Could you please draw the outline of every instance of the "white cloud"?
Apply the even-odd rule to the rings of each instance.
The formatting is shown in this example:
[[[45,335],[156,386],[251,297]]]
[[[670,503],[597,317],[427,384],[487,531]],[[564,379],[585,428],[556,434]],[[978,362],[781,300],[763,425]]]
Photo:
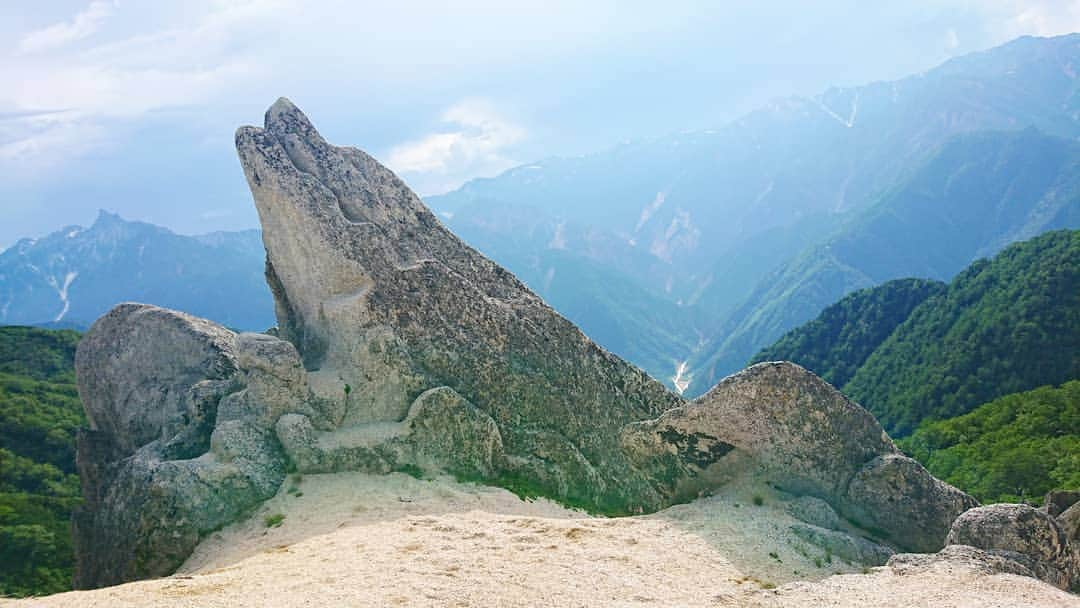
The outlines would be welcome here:
[[[1059,2],[1037,3],[1030,5],[1018,15],[1016,16],[1015,21],[1018,31],[1043,36],[1051,36],[1069,33],[1080,30],[1080,2],[1067,2]]]
[[[48,112],[11,117],[0,121],[0,161],[16,164],[24,169],[32,165],[36,168],[49,168],[70,155],[79,155],[96,146],[106,133],[104,128],[76,112]],[[63,150],[66,154],[56,154],[56,150]]]
[[[98,0],[90,3],[87,8],[77,14],[69,21],[57,23],[25,34],[20,41],[18,49],[21,54],[28,54],[41,52],[58,48],[87,37],[97,32],[101,25],[114,11],[117,3]]]
[[[1055,36],[1080,31],[1080,0],[1004,0],[1001,5],[1005,13],[1005,18],[999,28],[1003,37],[1009,39],[1022,35]]]
[[[398,145],[390,151],[387,163],[394,170],[415,177],[414,186],[429,195],[455,188],[469,178],[495,175],[518,163],[506,156],[508,148],[522,141],[526,135],[526,130],[502,117],[489,102],[481,100],[466,100],[450,107],[442,115],[441,120],[455,128]]]
[[[960,41],[957,33],[955,29],[949,28],[946,33],[945,38],[945,43],[946,47],[950,50],[954,50],[960,46]]]
[[[266,67],[243,44],[245,37],[257,37],[268,18],[276,19],[291,0],[215,0],[187,23],[167,19],[159,29],[148,28],[124,38],[103,41],[85,48],[69,49],[54,53],[40,53],[92,35],[116,7],[116,2],[94,2],[69,21],[25,34],[16,52],[20,57],[0,58],[0,81],[16,83],[0,92],[0,108],[14,117],[0,125],[0,161],[17,162],[27,168],[35,163],[45,168],[105,144],[111,131],[103,126],[112,118],[134,119],[156,110],[207,103],[265,73]],[[131,5],[134,10],[148,6]]]

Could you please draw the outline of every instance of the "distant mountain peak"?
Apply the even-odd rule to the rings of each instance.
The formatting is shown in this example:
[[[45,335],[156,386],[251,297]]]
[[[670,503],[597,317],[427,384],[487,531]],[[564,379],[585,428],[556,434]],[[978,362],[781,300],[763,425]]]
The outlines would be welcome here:
[[[34,325],[63,321],[79,328],[121,301],[137,301],[188,308],[229,326],[260,331],[273,324],[271,297],[262,279],[264,250],[256,231],[224,232],[199,236],[178,235],[165,228],[148,223],[123,219],[119,214],[101,208],[91,226],[69,225],[42,237],[21,239],[0,255],[0,323]],[[232,302],[244,302],[242,307],[233,306]]]

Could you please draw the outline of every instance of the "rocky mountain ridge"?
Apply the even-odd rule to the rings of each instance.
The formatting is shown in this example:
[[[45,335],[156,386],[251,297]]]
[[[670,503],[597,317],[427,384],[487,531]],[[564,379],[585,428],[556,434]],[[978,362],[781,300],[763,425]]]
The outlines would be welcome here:
[[[78,437],[78,462],[85,503],[74,519],[78,586],[85,588],[168,574],[211,532],[239,519],[277,492],[290,468],[302,473],[424,471],[511,487],[596,511],[618,514],[652,511],[702,495],[740,476],[754,475],[790,492],[813,497],[866,530],[866,540],[828,529],[804,531],[805,535],[859,547],[860,559],[879,562],[898,548],[932,552],[943,547],[954,519],[977,504],[970,496],[932,477],[922,466],[901,454],[871,415],[807,370],[786,362],[763,363],[727,378],[698,400],[686,401],[636,368],[599,347],[506,271],[455,238],[395,175],[359,149],[330,146],[295,106],[282,98],[267,111],[264,126],[238,129],[236,145],[263,225],[268,282],[275,299],[279,335],[236,333],[206,320],[148,305],[123,304],[97,321],[80,344],[76,358],[80,394],[91,426]],[[1030,558],[1069,575],[1074,571],[1057,553]]]
[[[1009,242],[1052,229],[1080,227],[1077,218],[1053,220],[1039,211],[1075,199],[1079,34],[1047,38],[1022,38],[988,51],[955,58],[932,70],[900,80],[826,91],[821,96],[780,100],[716,130],[628,144],[593,155],[532,163],[427,200],[453,230],[493,259],[499,260],[556,307],[567,312],[590,336],[634,337],[620,353],[661,379],[670,378],[685,361],[689,397],[704,393],[720,378],[741,368],[753,354],[852,290],[908,275],[945,280],[977,257],[992,254]],[[912,183],[908,178],[943,149],[953,157],[941,158],[934,171],[952,166],[953,177],[972,179],[963,188],[943,189],[925,179]],[[626,302],[665,299],[681,322],[659,326]],[[589,294],[558,278],[568,271],[568,258],[595,269]],[[940,215],[961,215],[968,210],[997,230],[961,233]],[[907,186],[911,192],[892,224],[888,210],[869,218],[882,197]],[[1040,191],[1040,182],[1062,158],[1073,158],[1058,185]],[[1039,132],[1025,137],[965,139],[966,135],[1021,132],[1030,127]],[[1061,148],[1070,148],[1063,157],[1031,161],[1031,157]],[[917,205],[924,191],[937,199],[930,211]],[[1029,207],[1028,195],[1042,192],[1048,198]],[[920,212],[935,226],[919,233]],[[965,169],[981,159],[991,164],[979,171]],[[999,152],[999,159],[987,159],[980,146]],[[904,256],[890,257],[898,240]],[[978,241],[960,252],[965,237]],[[880,241],[881,249],[868,248],[866,241]],[[1027,208],[1031,217],[1015,218]]]
[[[274,324],[270,295],[261,275],[264,252],[258,231],[220,232],[196,236],[179,235],[156,225],[125,220],[117,215],[101,210],[91,227],[69,226],[38,239],[22,239],[0,254],[0,323],[84,328],[121,301],[139,301],[188,310],[231,327],[260,331]]]

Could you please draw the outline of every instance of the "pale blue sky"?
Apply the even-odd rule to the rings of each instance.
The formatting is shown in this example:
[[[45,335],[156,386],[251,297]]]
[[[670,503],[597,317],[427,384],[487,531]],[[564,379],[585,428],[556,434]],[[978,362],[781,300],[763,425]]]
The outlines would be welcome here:
[[[237,125],[260,122],[263,111],[278,95],[293,98],[333,143],[359,145],[393,167],[423,195],[445,191],[472,177],[492,175],[515,164],[550,156],[580,154],[627,140],[716,126],[776,96],[816,94],[827,88],[895,78],[928,69],[951,56],[994,46],[1023,34],[1053,35],[1080,30],[1080,0],[928,0],[890,3],[841,0],[728,2],[497,1],[427,2],[260,0],[190,0],[172,3],[129,0],[68,0],[0,5],[0,237],[0,247],[71,224],[89,224],[99,207],[189,233],[256,226],[256,218],[231,143]]]

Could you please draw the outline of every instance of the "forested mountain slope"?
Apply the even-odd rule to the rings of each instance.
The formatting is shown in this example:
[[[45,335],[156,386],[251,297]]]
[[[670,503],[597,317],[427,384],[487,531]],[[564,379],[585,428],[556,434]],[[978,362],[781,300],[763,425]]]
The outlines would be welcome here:
[[[824,243],[837,229],[899,187],[952,137],[977,131],[1038,129],[1042,133],[1071,140],[1080,135],[1078,82],[1075,75],[1080,61],[1080,35],[1020,39],[994,49],[956,58],[932,70],[900,80],[827,91],[818,96],[782,99],[719,128],[628,143],[603,152],[577,157],[548,159],[518,167],[497,177],[472,181],[457,191],[427,199],[450,228],[543,293],[544,279],[571,260],[588,260],[594,270],[590,308],[569,316],[589,335],[600,336],[615,318],[625,334],[650,337],[613,350],[664,379],[686,358],[694,378],[688,395],[705,391],[722,376],[738,369],[750,356],[848,292],[894,278],[918,276],[946,279],[979,256],[992,254],[1012,232],[1022,239],[1061,225],[1046,223],[1031,231],[1015,225],[983,239],[964,256],[948,256],[939,275],[919,271],[929,264],[849,268],[844,248],[831,253]],[[660,353],[647,317],[626,313],[648,306],[658,297],[669,301],[684,320],[674,325],[675,338],[662,340],[672,351]],[[555,282],[543,294],[556,305],[575,284]],[[798,254],[816,246],[823,246],[807,258]],[[673,367],[667,374],[655,370],[663,362]],[[628,281],[643,289],[628,291]],[[1024,187],[1023,176],[1012,186]]]
[[[945,420],[924,423],[910,436],[900,441],[901,447],[924,464],[936,476],[972,494],[985,503],[998,502],[1040,501],[1052,489],[1080,490],[1080,380],[1073,380],[1058,387],[1048,386],[1000,397],[961,416]]]
[[[835,386],[844,386],[868,357],[910,314],[914,308],[932,296],[942,293],[946,287],[943,282],[920,279],[896,279],[877,286],[853,292],[827,308],[815,319],[785,334],[779,341],[755,355],[749,363],[784,360],[795,362],[813,371]]]
[[[691,360],[692,394],[706,390],[722,377],[740,368],[758,349],[782,336],[784,332],[814,318],[824,307],[852,291],[897,278],[916,276],[946,281],[978,258],[993,255],[1008,243],[1029,238],[1048,230],[1080,227],[1080,142],[1044,135],[1031,129],[1018,132],[988,132],[958,136],[942,147],[929,161],[882,197],[877,204],[843,224],[829,240],[812,247],[762,281],[752,295],[729,317],[724,328]]]
[[[23,327],[0,327],[0,595],[38,595],[70,589],[74,559],[70,529],[70,511],[80,498],[79,483],[75,470],[75,432],[86,423],[76,388],[73,362],[75,346],[80,336],[71,330],[55,331]]]
[[[797,362],[833,381],[843,392],[874,413],[893,436],[910,434],[921,422],[955,417],[997,397],[1080,378],[1080,231],[1060,230],[1011,245],[993,258],[977,260],[946,286],[936,282],[915,279],[899,280],[853,293],[823,311],[818,318],[786,334],[779,341],[755,355],[754,361],[784,359]]]
[[[892,434],[908,435],[921,421],[954,417],[1000,396],[1080,378],[1080,231],[1057,231],[1008,247],[993,259],[974,263],[951,282],[946,292],[923,303],[868,358],[842,390],[872,411]]]

